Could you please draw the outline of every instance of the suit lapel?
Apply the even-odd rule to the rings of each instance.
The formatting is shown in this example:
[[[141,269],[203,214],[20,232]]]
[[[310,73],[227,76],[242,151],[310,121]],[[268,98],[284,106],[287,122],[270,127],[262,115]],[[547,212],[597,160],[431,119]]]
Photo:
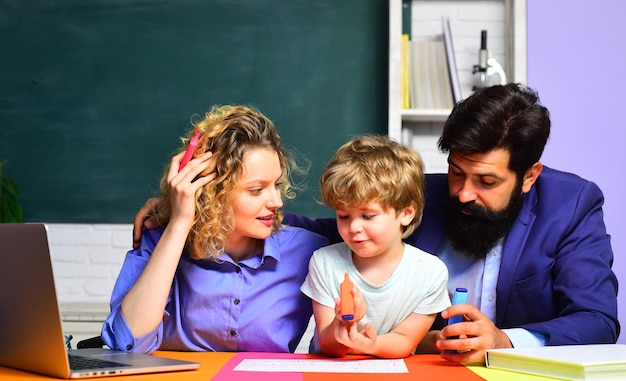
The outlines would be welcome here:
[[[506,308],[509,302],[514,284],[519,277],[516,270],[536,217],[532,210],[537,202],[536,188],[534,186],[524,197],[524,205],[517,219],[505,240],[502,252],[502,259],[499,272],[497,284],[496,326],[501,327],[505,317]],[[510,274],[508,277],[501,274]]]

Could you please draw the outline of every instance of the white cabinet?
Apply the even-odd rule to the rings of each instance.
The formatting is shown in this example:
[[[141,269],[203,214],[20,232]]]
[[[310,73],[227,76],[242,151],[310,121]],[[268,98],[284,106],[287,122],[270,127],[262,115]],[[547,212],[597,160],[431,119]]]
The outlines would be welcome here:
[[[527,70],[526,65],[526,0],[458,0],[454,1],[440,0],[412,0],[404,4],[411,7],[411,37],[416,38],[442,34],[441,16],[447,16],[450,21],[454,48],[463,98],[470,94],[473,81],[472,67],[478,62],[481,30],[487,30],[487,47],[506,71],[508,82],[517,82],[526,83]],[[403,0],[389,0],[389,105],[388,134],[391,138],[409,145],[419,152],[425,162],[427,173],[445,172],[447,168],[446,157],[438,152],[436,143],[441,133],[441,129],[451,110],[432,109],[402,109],[401,96],[401,43],[403,12]]]

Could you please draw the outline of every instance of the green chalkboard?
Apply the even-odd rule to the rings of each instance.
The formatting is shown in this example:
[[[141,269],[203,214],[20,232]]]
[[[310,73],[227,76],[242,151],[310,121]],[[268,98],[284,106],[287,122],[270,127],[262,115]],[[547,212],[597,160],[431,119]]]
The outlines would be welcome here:
[[[25,220],[61,223],[129,223],[146,198],[157,194],[161,172],[190,126],[191,115],[204,113],[214,104],[244,104],[256,106],[272,120],[288,145],[312,162],[304,189],[285,208],[314,217],[328,215],[329,210],[316,204],[320,172],[338,146],[354,135],[364,133],[387,133],[388,4],[386,0],[62,0],[36,1],[0,0],[0,160],[8,159],[5,169],[20,187]]]

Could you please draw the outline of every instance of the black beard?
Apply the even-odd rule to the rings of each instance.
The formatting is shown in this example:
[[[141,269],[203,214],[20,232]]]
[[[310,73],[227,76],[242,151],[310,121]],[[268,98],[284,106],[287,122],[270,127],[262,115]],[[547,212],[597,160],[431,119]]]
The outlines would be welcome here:
[[[511,196],[509,203],[503,211],[493,211],[487,208],[477,205],[473,202],[461,203],[457,197],[452,197],[445,201],[445,223],[447,236],[455,250],[466,256],[477,259],[485,258],[489,252],[508,232],[517,218],[523,204],[523,197],[520,186],[516,186]],[[461,212],[462,210],[467,211],[469,215]]]

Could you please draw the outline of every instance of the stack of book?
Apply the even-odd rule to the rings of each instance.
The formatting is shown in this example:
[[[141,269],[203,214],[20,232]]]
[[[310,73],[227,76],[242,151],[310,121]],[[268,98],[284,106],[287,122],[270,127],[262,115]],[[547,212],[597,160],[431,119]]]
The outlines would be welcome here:
[[[402,36],[402,105],[404,109],[451,109],[461,98],[461,93],[449,21],[446,16],[442,20],[442,34],[427,38],[410,40],[408,33]]]

